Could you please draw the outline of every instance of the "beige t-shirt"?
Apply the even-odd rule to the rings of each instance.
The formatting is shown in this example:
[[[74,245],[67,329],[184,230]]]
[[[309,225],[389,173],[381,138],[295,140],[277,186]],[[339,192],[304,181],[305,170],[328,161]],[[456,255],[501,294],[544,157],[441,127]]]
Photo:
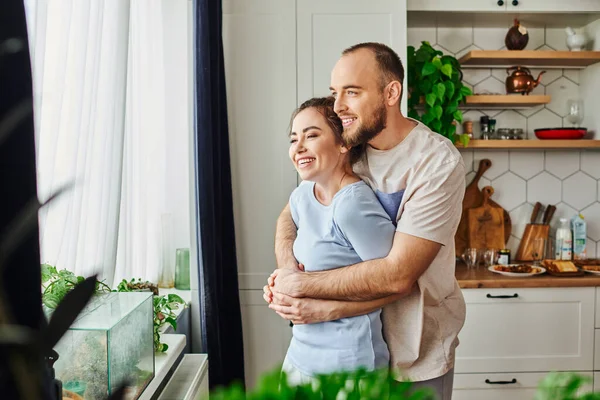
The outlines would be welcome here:
[[[382,312],[384,336],[390,350],[390,367],[397,367],[405,378],[414,381],[421,381],[435,378],[444,374],[454,366],[455,349],[458,344],[457,336],[464,323],[466,310],[462,293],[455,278],[455,252],[454,237],[462,212],[462,201],[465,189],[465,167],[461,155],[451,142],[419,122],[404,140],[392,149],[383,151],[368,147],[364,158],[354,165],[355,172],[369,184],[388,213],[397,223],[397,231],[443,244],[435,259],[418,281],[418,286],[411,294],[385,307]]]

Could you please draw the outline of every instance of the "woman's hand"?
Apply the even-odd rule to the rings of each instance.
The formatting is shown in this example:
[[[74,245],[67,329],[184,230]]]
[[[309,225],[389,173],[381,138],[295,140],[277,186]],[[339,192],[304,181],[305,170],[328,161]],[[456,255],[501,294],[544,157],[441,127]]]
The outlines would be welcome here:
[[[335,309],[336,301],[305,298],[295,298],[279,292],[270,290],[272,294],[272,302],[268,301],[265,294],[265,299],[269,304],[269,308],[275,311],[284,319],[292,321],[295,325],[316,323],[330,321],[338,319],[335,315]],[[264,288],[272,289],[267,286]]]

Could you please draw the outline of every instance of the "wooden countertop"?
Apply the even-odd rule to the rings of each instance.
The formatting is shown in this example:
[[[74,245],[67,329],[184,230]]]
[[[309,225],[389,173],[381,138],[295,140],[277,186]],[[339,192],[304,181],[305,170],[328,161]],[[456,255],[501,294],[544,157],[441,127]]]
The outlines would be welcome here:
[[[555,287],[592,287],[596,286],[600,287],[600,275],[595,275],[587,273],[583,276],[567,277],[560,277],[552,276],[546,273],[541,275],[530,277],[509,277],[494,273],[481,266],[477,269],[472,270],[468,270],[464,263],[458,263],[456,267],[456,271],[455,275],[460,287],[464,289],[469,288],[532,288]]]

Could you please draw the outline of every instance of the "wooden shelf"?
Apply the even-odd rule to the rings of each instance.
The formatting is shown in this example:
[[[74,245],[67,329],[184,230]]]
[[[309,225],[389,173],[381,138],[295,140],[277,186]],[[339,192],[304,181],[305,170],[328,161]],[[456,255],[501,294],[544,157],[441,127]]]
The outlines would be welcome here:
[[[574,140],[535,140],[471,140],[466,148],[459,144],[456,147],[463,150],[468,149],[511,149],[546,149],[550,150],[555,149],[596,149],[600,150],[600,140],[588,140],[584,139]]]
[[[584,68],[590,65],[600,62],[600,51],[580,51],[576,52],[566,51],[517,50],[499,50],[495,51],[481,50],[472,50],[459,59],[459,63],[466,68],[470,67],[474,68],[495,67],[508,67],[519,65],[535,67],[554,68]]]
[[[526,108],[549,103],[551,99],[551,96],[545,95],[529,95],[513,94],[511,95],[472,95],[466,97],[466,103],[461,106],[461,108],[477,108],[481,109],[498,108]]]

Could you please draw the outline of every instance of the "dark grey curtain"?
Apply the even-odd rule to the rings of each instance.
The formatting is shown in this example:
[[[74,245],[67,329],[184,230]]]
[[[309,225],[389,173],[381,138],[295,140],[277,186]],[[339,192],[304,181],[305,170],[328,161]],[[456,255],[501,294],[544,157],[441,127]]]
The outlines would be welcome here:
[[[40,262],[39,245],[39,231],[35,212],[28,215],[32,216],[27,230],[20,232],[13,224],[28,205],[37,199],[34,131],[32,109],[32,83],[25,15],[22,0],[0,0],[0,185],[1,189],[0,224],[0,301],[3,313],[0,317],[0,332],[9,317],[10,323],[23,326],[38,334],[42,323]],[[33,352],[24,352],[23,348],[3,344],[0,353],[0,398],[19,399],[15,385],[14,364],[9,368],[8,355],[15,352],[25,355],[25,367],[34,380],[26,382],[45,398],[49,397],[49,380],[40,358]],[[7,253],[7,238],[11,241],[19,239],[17,247]]]
[[[222,0],[194,0],[195,73],[195,168],[198,226],[199,280],[203,346],[209,357],[209,375],[211,387],[244,380],[244,370],[241,313],[239,301],[233,211],[225,82],[222,39]]]

